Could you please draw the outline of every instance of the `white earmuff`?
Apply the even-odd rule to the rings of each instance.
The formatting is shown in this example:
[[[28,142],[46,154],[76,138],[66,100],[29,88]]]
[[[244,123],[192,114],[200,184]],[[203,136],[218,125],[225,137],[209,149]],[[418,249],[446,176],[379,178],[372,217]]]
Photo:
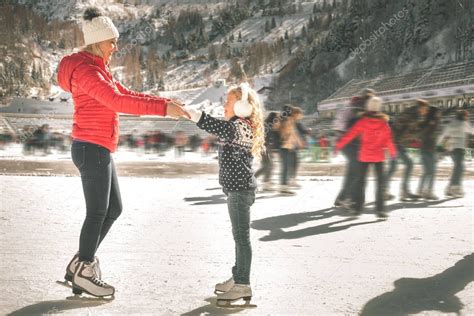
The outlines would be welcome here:
[[[240,86],[242,93],[242,98],[234,104],[234,113],[238,116],[243,118],[248,117],[252,114],[253,110],[251,104],[248,102],[249,92],[250,87],[249,87],[248,83],[241,83]]]

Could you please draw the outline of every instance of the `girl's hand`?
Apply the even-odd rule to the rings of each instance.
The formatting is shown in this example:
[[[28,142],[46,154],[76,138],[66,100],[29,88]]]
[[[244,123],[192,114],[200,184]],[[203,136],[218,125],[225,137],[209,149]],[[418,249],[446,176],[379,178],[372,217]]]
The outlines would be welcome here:
[[[184,106],[181,102],[174,100],[170,100],[172,101],[167,102],[167,116],[170,116],[174,118],[184,117],[190,119],[190,115],[189,114],[183,107]]]
[[[189,109],[187,110],[190,116],[189,119],[194,122],[197,123],[201,117],[203,112],[193,109]]]

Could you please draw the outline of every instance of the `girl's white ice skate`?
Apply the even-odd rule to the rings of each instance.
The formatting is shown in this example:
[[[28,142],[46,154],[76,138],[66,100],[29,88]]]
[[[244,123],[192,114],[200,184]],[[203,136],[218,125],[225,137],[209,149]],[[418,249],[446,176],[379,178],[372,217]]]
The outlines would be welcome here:
[[[80,254],[76,253],[71,260],[67,266],[66,271],[66,273],[64,277],[64,281],[57,281],[55,282],[59,284],[67,287],[72,288],[72,283],[74,275],[77,265],[79,262],[79,255]],[[103,278],[102,277],[98,257],[94,257],[94,267],[98,276],[99,279]]]
[[[250,303],[252,297],[252,293],[250,285],[240,284],[235,284],[231,289],[224,293],[217,295],[217,300],[216,304],[218,307],[231,308],[254,308],[258,306]],[[242,299],[246,302],[243,304],[232,304],[236,301]]]
[[[217,283],[215,286],[215,290],[214,293],[217,294],[229,291],[234,285],[234,280],[232,276],[231,278],[221,283]]]
[[[79,262],[74,275],[72,283],[73,293],[75,294],[73,298],[80,298],[80,295],[84,292],[95,297],[103,299],[114,299],[115,288],[113,286],[109,285],[103,281],[98,277],[97,270],[95,267],[95,261],[94,263],[83,261]]]

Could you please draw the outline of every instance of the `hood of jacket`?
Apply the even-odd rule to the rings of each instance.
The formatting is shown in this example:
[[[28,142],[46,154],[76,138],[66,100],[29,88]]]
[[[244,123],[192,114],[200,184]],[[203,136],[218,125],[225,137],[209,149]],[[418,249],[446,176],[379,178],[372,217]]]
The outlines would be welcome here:
[[[66,56],[62,59],[59,65],[58,70],[57,80],[59,85],[63,90],[71,93],[72,84],[71,83],[72,76],[75,70],[82,64],[86,63],[95,65],[101,67],[105,68],[103,63],[102,58],[93,55],[87,52],[78,52]]]

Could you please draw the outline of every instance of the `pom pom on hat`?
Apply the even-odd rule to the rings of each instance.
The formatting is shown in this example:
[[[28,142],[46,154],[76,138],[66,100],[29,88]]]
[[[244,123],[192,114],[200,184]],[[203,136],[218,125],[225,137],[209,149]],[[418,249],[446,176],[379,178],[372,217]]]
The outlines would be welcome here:
[[[83,19],[88,21],[92,21],[93,18],[103,15],[100,9],[99,9],[95,7],[90,7],[85,10],[83,15]]]
[[[84,37],[84,41],[86,46],[92,44],[119,37],[119,33],[117,29],[110,18],[103,15],[101,11],[98,8],[92,7],[85,10],[83,17],[82,29]]]

